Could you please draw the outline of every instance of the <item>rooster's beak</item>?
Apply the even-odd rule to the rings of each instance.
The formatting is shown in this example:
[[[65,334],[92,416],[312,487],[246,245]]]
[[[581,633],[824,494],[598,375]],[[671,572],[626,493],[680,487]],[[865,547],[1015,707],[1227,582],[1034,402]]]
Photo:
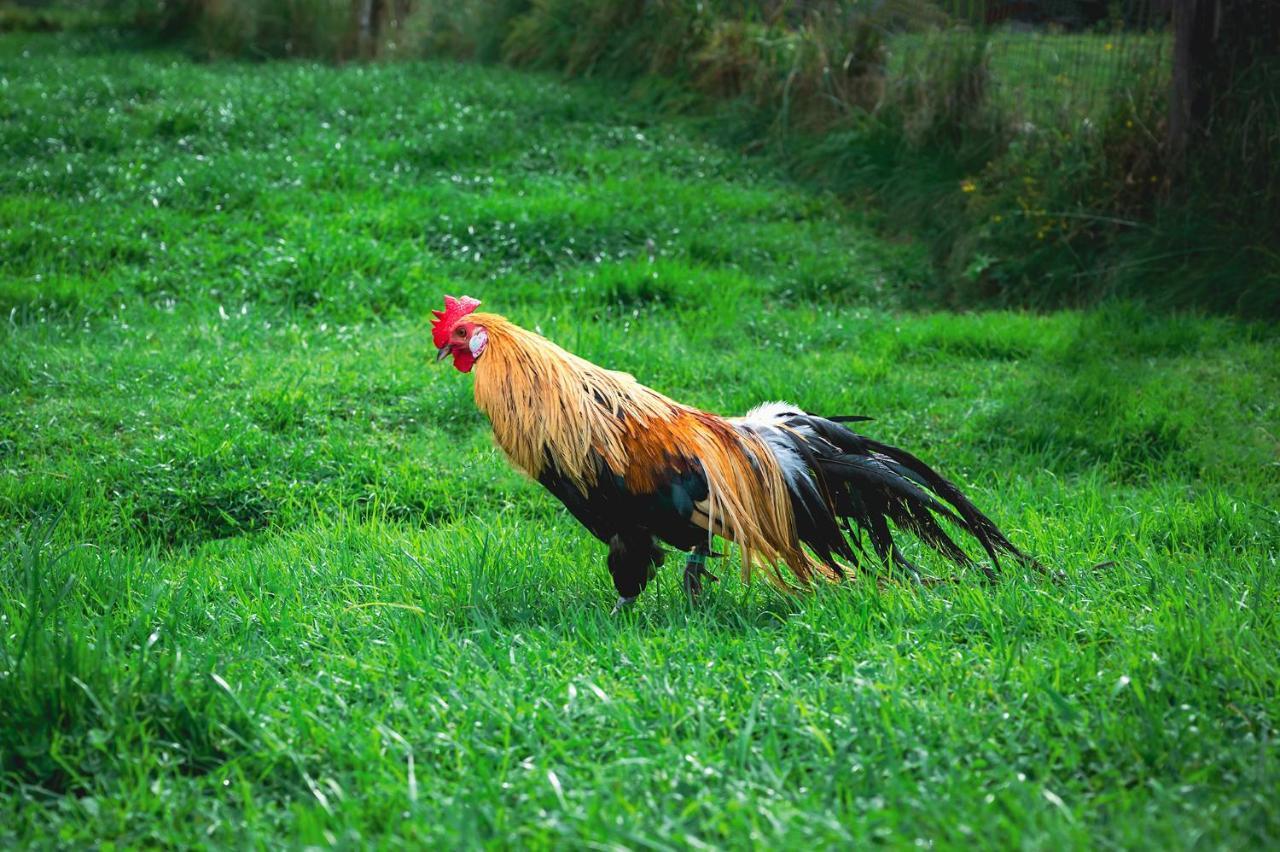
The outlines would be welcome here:
[[[439,348],[437,358],[434,360],[438,363],[446,357],[451,353],[451,347],[447,345]]]

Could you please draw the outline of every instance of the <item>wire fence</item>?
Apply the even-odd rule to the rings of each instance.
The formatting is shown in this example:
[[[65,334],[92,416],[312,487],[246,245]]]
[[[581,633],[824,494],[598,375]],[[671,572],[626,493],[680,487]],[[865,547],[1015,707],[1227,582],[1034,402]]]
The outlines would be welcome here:
[[[1033,124],[1074,124],[1096,117],[1132,83],[1151,84],[1153,76],[1167,82],[1171,73],[1172,45],[1169,0],[1117,0],[1109,3],[1086,0],[942,0],[938,4],[946,14],[945,23],[929,32],[899,32],[889,38],[888,77],[907,75],[941,51],[969,50],[975,45],[986,52],[988,97],[1005,111]]]

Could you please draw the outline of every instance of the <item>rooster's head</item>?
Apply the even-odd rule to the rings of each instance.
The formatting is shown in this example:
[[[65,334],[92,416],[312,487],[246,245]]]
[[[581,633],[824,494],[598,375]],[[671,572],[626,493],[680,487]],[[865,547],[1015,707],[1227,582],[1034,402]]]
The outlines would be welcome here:
[[[480,301],[468,296],[456,297],[444,296],[445,310],[432,310],[435,317],[432,327],[433,341],[438,350],[437,362],[452,354],[455,368],[463,372],[469,372],[488,344],[488,334],[483,326],[466,319],[480,305]]]

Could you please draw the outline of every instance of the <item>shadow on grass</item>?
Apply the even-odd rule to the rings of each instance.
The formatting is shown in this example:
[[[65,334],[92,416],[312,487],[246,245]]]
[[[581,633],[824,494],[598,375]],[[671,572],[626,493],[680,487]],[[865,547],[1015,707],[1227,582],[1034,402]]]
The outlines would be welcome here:
[[[1000,406],[975,421],[967,430],[970,441],[1019,469],[1040,468],[1057,474],[1077,475],[1096,470],[1117,484],[1134,485],[1160,481],[1272,489],[1273,446],[1267,444],[1264,409],[1258,405],[1280,378],[1280,370],[1266,364],[1265,350],[1252,344],[1273,342],[1277,332],[1274,327],[1174,316],[1152,317],[1136,304],[1117,304],[1080,315],[1071,334],[1025,360],[1021,377],[1001,392]],[[1260,429],[1240,429],[1241,417],[1255,421]]]

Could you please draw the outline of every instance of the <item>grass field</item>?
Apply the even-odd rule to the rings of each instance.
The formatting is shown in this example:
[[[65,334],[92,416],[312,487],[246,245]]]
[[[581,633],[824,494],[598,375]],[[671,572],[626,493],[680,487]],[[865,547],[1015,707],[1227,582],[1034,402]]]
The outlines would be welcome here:
[[[1151,315],[1128,305],[1053,315],[908,313],[895,306],[929,274],[924,245],[883,242],[863,219],[674,123],[654,123],[597,89],[492,69],[435,64],[329,68],[300,64],[193,64],[174,53],[130,52],[81,36],[3,36],[0,50],[0,845],[558,845],[564,843],[646,847],[849,844],[1243,848],[1279,844],[1280,332],[1224,319]],[[729,414],[780,396],[816,411],[873,414],[868,433],[913,449],[954,477],[1025,547],[1067,573],[1058,585],[1014,574],[992,588],[970,575],[929,590],[860,582],[791,600],[729,578],[694,609],[668,568],[629,616],[615,619],[602,549],[548,496],[506,467],[470,399],[469,378],[433,363],[426,316],[444,293],[468,293],[594,361],[622,369],[682,400]]]

